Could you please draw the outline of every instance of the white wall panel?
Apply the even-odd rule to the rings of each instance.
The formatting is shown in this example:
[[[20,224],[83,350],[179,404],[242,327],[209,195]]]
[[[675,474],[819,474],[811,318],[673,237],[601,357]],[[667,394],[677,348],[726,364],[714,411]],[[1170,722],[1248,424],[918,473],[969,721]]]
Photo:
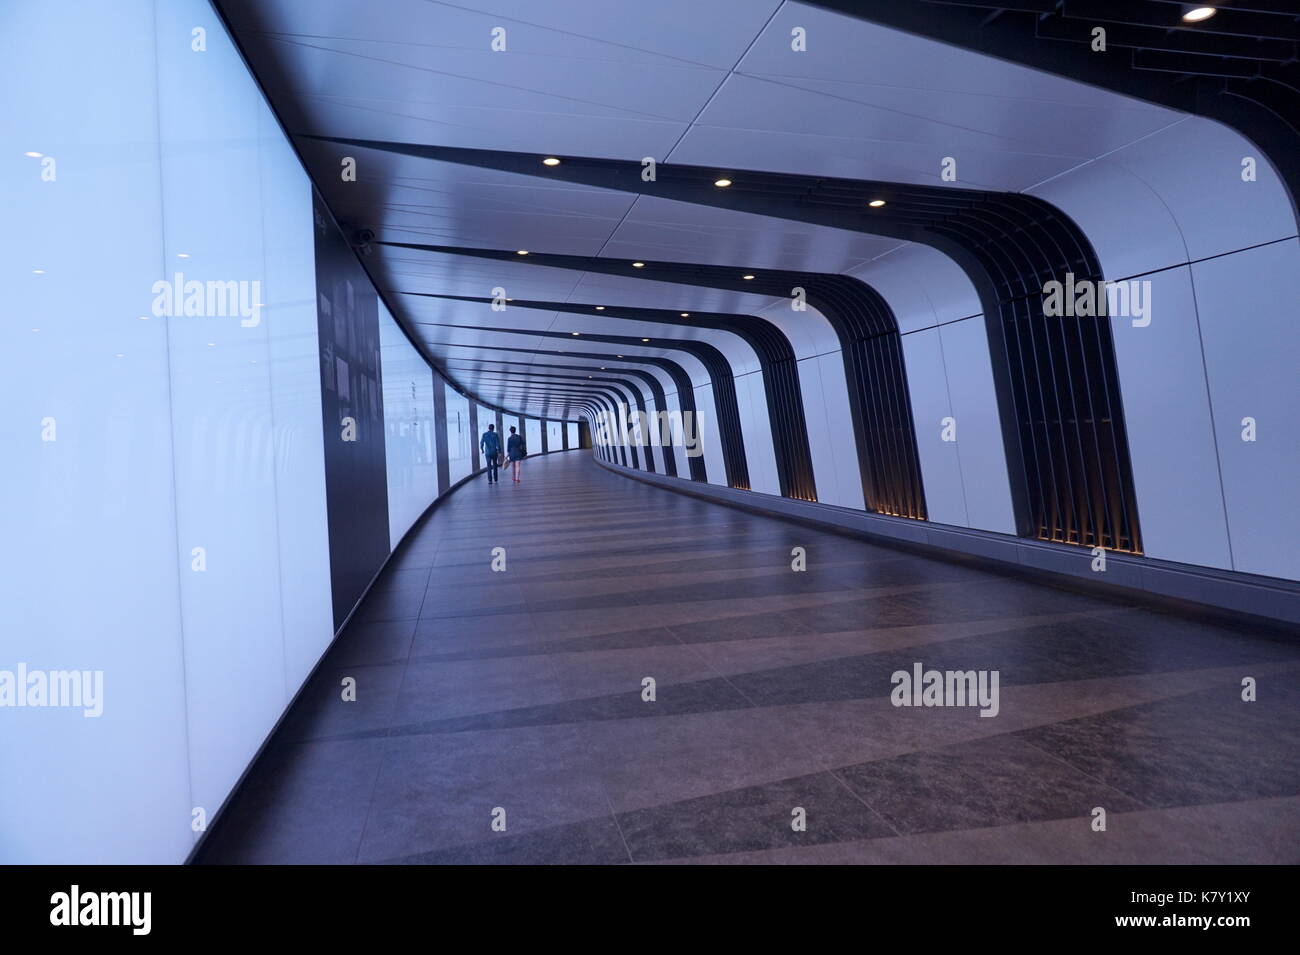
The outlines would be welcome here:
[[[1297,231],[1294,211],[1285,188],[1262,153],[1239,134],[1218,122],[1200,117],[1191,117],[1104,157],[1104,162],[1120,165],[1151,184],[1176,217],[1192,261],[1295,235]],[[1242,180],[1242,158],[1256,157],[1256,182]]]
[[[1150,275],[1151,322],[1146,327],[1134,327],[1130,317],[1112,317],[1111,325],[1133,470],[1143,552],[1153,558],[1230,569],[1231,559],[1211,416],[1204,372],[1204,357],[1190,270],[1185,266]]]
[[[938,250],[918,244],[907,244],[849,273],[873,287],[890,305],[902,334],[969,317],[982,311],[977,292],[970,279],[957,263]]]
[[[1033,188],[1029,193],[1055,205],[1071,217],[1090,240],[1106,278],[1112,281],[1184,263],[1188,260],[1187,247],[1177,220],[1152,183],[1150,175],[1142,176],[1122,164],[1101,161],[1088,164]]]
[[[756,372],[734,378],[747,466],[750,482],[750,489],[762,493],[780,495],[780,483],[776,465],[771,426],[761,372]]]
[[[292,697],[326,649],[333,635],[330,566],[323,445],[314,239],[303,234],[302,223],[312,221],[312,195],[302,168],[268,108],[259,110],[262,179],[261,196],[266,275],[263,320],[268,323],[278,531],[286,693]]]
[[[0,863],[145,863],[181,861],[192,845],[175,525],[166,320],[150,316],[151,285],[164,270],[152,2],[129,0],[118,5],[7,3],[0,7],[0,55],[13,75],[39,78],[39,96],[30,84],[8,83],[0,91],[4,149],[0,159],[0,203],[11,226],[0,239],[6,306],[0,331],[6,373],[0,378],[4,547],[0,549],[0,596],[7,616],[0,628],[0,669],[103,671],[103,715],[91,718],[74,708],[4,708],[0,719]],[[57,180],[42,181],[42,160],[22,155],[30,149],[56,161]]]
[[[530,455],[540,454],[542,446],[541,435],[541,423],[539,419],[528,418],[525,423],[525,447]]]
[[[183,570],[180,576],[193,805],[215,814],[288,703],[281,610],[268,320],[246,327],[237,314],[167,318],[171,388],[178,545],[182,559],[198,546],[206,552],[206,571]],[[259,283],[267,291],[259,167],[259,112],[267,108],[208,5],[193,0],[155,5],[162,168],[162,201],[165,262],[185,272],[186,281]],[[208,51],[198,57],[182,39],[197,25],[209,31]]]
[[[677,476],[683,478],[690,478],[689,462],[682,432],[678,427],[673,427],[673,444],[670,452],[676,464]],[[665,389],[665,406],[669,412],[682,412],[676,391]],[[685,424],[684,416],[679,419]]]
[[[823,503],[862,509],[864,504],[856,452],[856,441],[849,412],[842,356],[838,350],[828,354],[800,361],[798,365],[809,446],[818,500]]]
[[[726,472],[711,385],[705,384],[694,387],[696,411],[696,427],[699,438],[699,446],[703,448],[703,455],[708,483],[727,486]],[[685,476],[689,475],[689,471],[678,472]]]
[[[469,400],[460,394],[448,384],[444,384],[446,399],[446,410],[445,431],[448,450],[448,472],[450,484],[454,484],[470,474],[472,469],[472,454],[478,439],[471,431],[469,417]]]
[[[954,416],[949,398],[941,340],[938,329],[929,329],[902,336],[902,341],[928,517],[931,522],[969,526],[958,445],[963,436],[961,416]],[[958,441],[943,441],[943,418],[956,417]]]
[[[1300,328],[1297,324],[1297,305],[1300,301],[1300,242],[1292,240],[1196,263],[1192,268],[1205,355],[1210,400],[1212,404],[1235,570],[1292,579],[1300,578],[1300,459],[1300,385]],[[1249,416],[1257,421],[1257,441],[1242,441],[1243,419]]]
[[[822,399],[822,382],[817,357],[809,357],[797,363],[809,449],[809,453],[818,500],[823,503],[838,504],[838,483],[834,442],[828,425],[826,408]]]
[[[5,394],[12,415],[54,419],[54,440],[6,443],[17,451],[3,477],[5,499],[23,502],[10,531],[24,538],[23,565],[2,567],[11,622],[0,637],[0,658],[41,668],[103,670],[104,715],[87,720],[79,710],[24,710],[0,726],[0,762],[45,768],[0,791],[0,858],[5,861],[179,863],[200,834],[191,828],[191,808],[215,815],[300,681],[332,638],[309,182],[208,4],[192,0],[160,4],[137,1],[112,6],[9,4],[1,11],[0,49],[13,68],[45,77],[40,98],[18,90],[2,104],[7,123],[58,163],[55,180],[41,183],[38,165],[25,156],[6,179],[5,207],[22,211],[32,228],[4,256],[20,273],[6,283],[24,321],[4,324],[6,352],[13,360]],[[202,286],[189,314],[167,314],[178,273]],[[195,25],[207,29],[208,49],[199,57],[188,46]],[[45,590],[53,580],[64,592],[54,600]],[[76,68],[50,68],[58,56]],[[69,14],[83,27],[68,35]]]
[[[789,341],[797,359],[802,359],[838,349],[840,345],[839,338],[829,320],[819,311],[811,306],[806,306],[803,311],[794,311],[792,299],[783,299],[756,312],[757,316],[777,326]]]
[[[952,412],[958,423],[957,444],[969,527],[1014,535],[1015,528],[1004,442],[994,383],[985,322],[982,314],[969,319],[940,326],[939,332]],[[909,385],[912,380],[909,366]]]
[[[842,353],[838,351],[819,356],[817,363],[821,384],[821,398],[831,442],[831,457],[829,462],[834,471],[834,500],[822,496],[822,475],[827,469],[824,465],[817,477],[820,498],[834,504],[864,509],[865,501],[857,446],[863,437],[855,432],[847,388],[847,378]]]
[[[578,449],[580,441],[579,438],[579,427],[577,422],[567,422],[565,425],[566,432],[565,434],[567,449],[571,450]]]

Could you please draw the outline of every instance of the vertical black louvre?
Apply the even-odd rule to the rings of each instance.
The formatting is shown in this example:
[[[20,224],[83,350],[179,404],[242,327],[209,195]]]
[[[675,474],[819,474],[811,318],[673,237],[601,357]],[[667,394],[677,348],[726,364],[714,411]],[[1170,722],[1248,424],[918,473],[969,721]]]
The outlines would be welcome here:
[[[1014,210],[994,199],[932,228],[966,243],[995,282],[998,334],[992,336],[995,362],[1005,374],[1019,435],[1030,535],[1053,542],[1142,553],[1129,452],[1120,396],[1110,321],[1105,315],[1052,317],[1045,315],[1044,294],[1048,282],[1062,282],[1064,297],[1070,298],[1070,285],[1093,284],[1097,312],[1104,311],[1105,293],[1100,264],[1090,244],[1075,224],[1048,203],[1017,195]],[[977,229],[985,241],[975,242]]]
[[[861,438],[857,443],[864,499],[869,511],[925,521],[927,513],[900,335],[895,317],[882,297],[866,284],[848,277],[806,276],[810,303],[824,314],[835,328],[842,344],[853,424]]]

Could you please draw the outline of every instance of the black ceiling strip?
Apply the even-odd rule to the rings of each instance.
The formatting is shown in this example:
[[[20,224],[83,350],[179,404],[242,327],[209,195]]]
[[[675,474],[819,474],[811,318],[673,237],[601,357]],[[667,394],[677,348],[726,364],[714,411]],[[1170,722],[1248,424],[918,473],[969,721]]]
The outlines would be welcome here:
[[[776,325],[758,316],[743,314],[693,311],[684,315],[679,310],[630,307],[610,305],[599,308],[591,304],[512,299],[509,306],[586,315],[594,318],[639,321],[724,331],[738,336],[753,349],[760,363],[781,495],[811,501],[817,498],[796,357],[788,340]],[[491,298],[408,292],[398,293],[453,300],[489,303]]]
[[[1190,53],[1256,61],[1287,62],[1294,54],[1293,47],[1284,40],[1247,38],[1209,33],[1200,30],[1172,31],[1162,28],[1108,23],[1106,39],[1108,48],[1126,48],[1175,53]],[[1096,21],[1070,18],[1068,14],[1064,17],[1038,18],[1035,23],[1036,36],[1040,39],[1063,41],[1091,46],[1094,41],[1092,30]]]

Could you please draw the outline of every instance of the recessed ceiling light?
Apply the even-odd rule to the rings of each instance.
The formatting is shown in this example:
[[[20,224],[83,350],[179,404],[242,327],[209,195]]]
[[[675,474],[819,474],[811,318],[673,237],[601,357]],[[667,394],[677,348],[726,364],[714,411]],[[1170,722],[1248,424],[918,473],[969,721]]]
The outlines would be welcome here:
[[[606,366],[600,366],[600,370],[606,370],[605,367]]]
[[[689,317],[689,313],[685,312],[681,312],[683,313],[680,313],[680,317]]]
[[[206,344],[209,347],[215,347],[216,343],[214,342],[210,342]]]
[[[34,269],[32,274],[41,275],[45,274],[45,270],[41,269]]]
[[[751,280],[755,278],[756,277],[752,274],[747,274],[743,276],[743,279],[747,280]]]
[[[595,306],[596,310],[605,310],[605,306]]]
[[[42,158],[43,154],[39,152],[33,151],[29,151],[24,153],[25,156],[31,158]]]
[[[732,184],[732,180],[725,178],[721,178],[716,180],[714,184],[717,187],[724,188],[728,187]]]
[[[639,268],[643,268],[646,264],[642,262],[632,262],[633,267]]]
[[[518,249],[517,254],[523,256],[528,254],[530,253],[526,250],[519,250]]]
[[[619,355],[615,356],[620,359],[621,359],[625,356]]]
[[[648,338],[641,338],[642,342],[648,342],[651,340]]]
[[[186,259],[190,257],[188,253],[178,253],[177,256],[179,258]]]
[[[869,202],[869,206],[873,208],[878,208],[882,207],[886,205],[886,201],[882,199],[876,199]]]
[[[580,335],[580,332],[575,331],[571,333],[573,336],[577,336]]]
[[[34,332],[38,332],[41,330],[38,328],[32,328],[31,331]]]
[[[561,162],[559,158],[553,157],[548,157],[543,160],[543,164],[547,166],[558,166]]]
[[[123,358],[125,354],[121,353],[116,353],[114,357],[117,358]]]
[[[1200,22],[1206,20],[1215,15],[1216,8],[1208,6],[1202,6],[1190,9],[1182,15],[1182,19],[1186,22]]]
[[[146,315],[140,315],[142,316],[138,316],[139,320],[148,320],[150,316]]]

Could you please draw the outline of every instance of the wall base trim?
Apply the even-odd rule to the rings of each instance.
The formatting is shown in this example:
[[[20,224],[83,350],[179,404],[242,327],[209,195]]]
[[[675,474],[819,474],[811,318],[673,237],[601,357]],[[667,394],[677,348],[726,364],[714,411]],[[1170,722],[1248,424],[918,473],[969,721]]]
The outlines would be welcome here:
[[[1107,551],[1105,573],[1093,572],[1091,550],[949,525],[895,518],[833,505],[801,501],[645,472],[593,458],[596,463],[612,472],[665,489],[763,515],[855,536],[949,560],[970,561],[1065,586],[1127,598],[1138,597],[1186,612],[1248,618],[1257,626],[1281,627],[1290,633],[1300,632],[1300,583]]]

